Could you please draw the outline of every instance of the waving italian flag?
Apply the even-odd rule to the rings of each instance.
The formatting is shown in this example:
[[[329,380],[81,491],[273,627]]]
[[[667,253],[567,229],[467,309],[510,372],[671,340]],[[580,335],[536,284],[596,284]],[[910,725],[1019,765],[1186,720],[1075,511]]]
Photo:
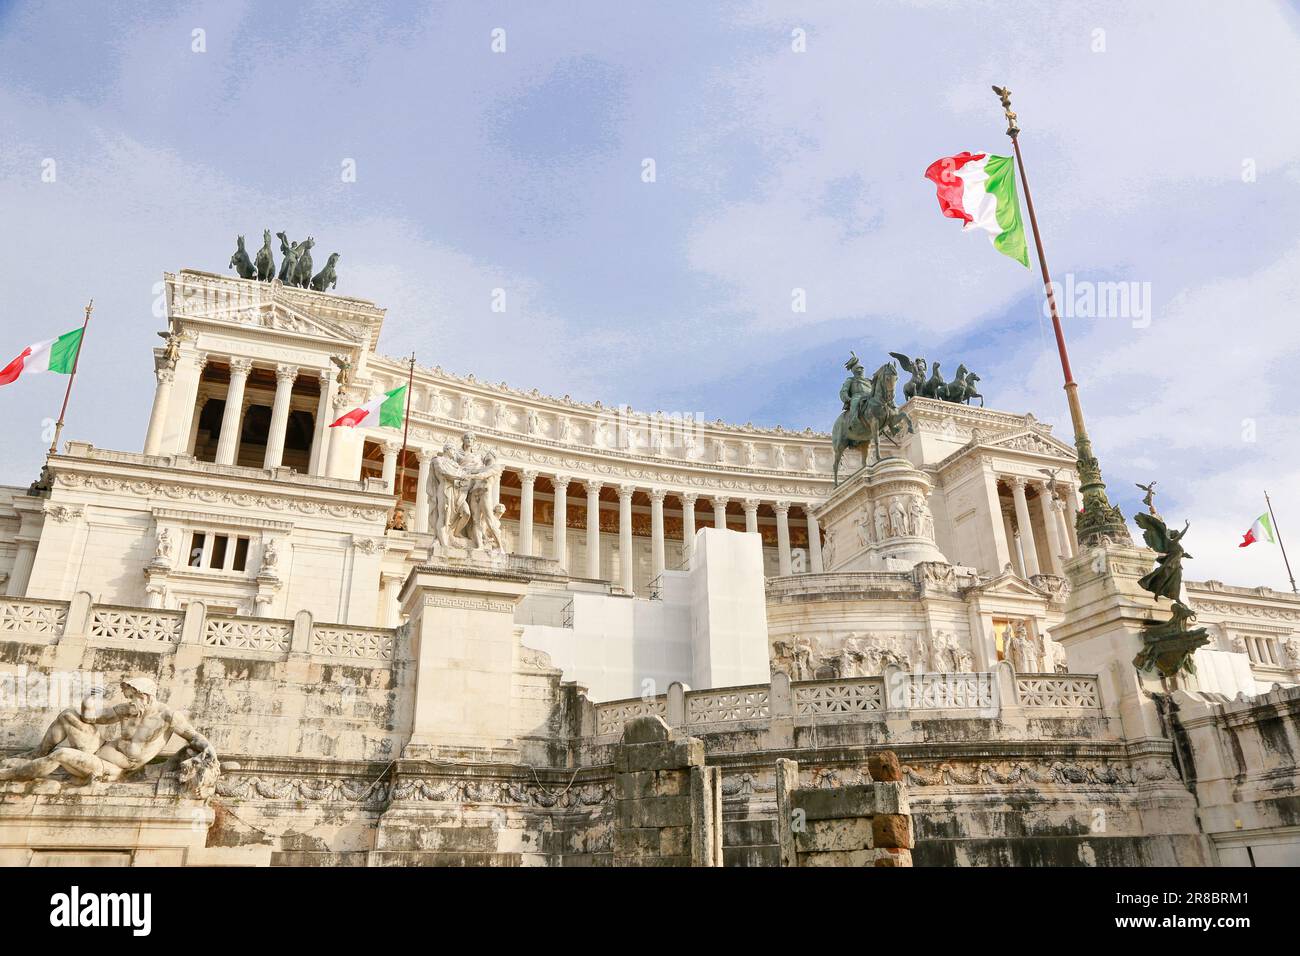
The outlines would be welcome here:
[[[84,330],[79,328],[53,339],[46,340],[27,346],[22,352],[0,371],[0,385],[7,385],[17,380],[20,376],[48,372],[71,374],[75,364]]]
[[[1269,543],[1275,543],[1275,537],[1270,515],[1266,512],[1256,519],[1249,530],[1244,535],[1239,547],[1246,547],[1258,541],[1265,541]]]
[[[1015,183],[1013,158],[979,153],[963,152],[952,156],[938,159],[927,168],[925,176],[936,184],[939,203],[944,216],[961,220],[967,230],[974,228],[990,233],[995,248],[1028,267],[1027,247]]]
[[[390,427],[399,428],[403,425],[405,397],[408,386],[404,385],[386,393],[347,413],[334,422],[330,427]]]

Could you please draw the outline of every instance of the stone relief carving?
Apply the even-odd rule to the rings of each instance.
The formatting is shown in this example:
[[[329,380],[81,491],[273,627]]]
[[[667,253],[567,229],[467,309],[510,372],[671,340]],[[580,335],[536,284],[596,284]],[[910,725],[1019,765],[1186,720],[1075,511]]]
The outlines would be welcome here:
[[[91,693],[78,707],[65,709],[50,725],[38,746],[27,755],[0,762],[0,780],[25,781],[43,779],[64,771],[75,785],[85,785],[95,781],[115,781],[141,769],[157,756],[174,733],[186,741],[188,756],[179,762],[178,777],[192,795],[207,797],[212,791],[221,766],[211,743],[192,726],[186,714],[159,704],[156,683],[146,676],[127,677],[119,684],[125,701],[106,707],[101,697]]]

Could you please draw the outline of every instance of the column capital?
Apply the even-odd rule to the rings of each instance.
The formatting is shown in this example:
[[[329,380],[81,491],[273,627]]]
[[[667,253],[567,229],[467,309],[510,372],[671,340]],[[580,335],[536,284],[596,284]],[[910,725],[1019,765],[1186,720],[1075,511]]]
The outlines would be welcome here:
[[[300,367],[295,365],[285,364],[277,364],[276,369],[276,375],[277,383],[284,383],[291,384],[296,381],[300,371]]]
[[[718,508],[725,509],[729,503],[730,499],[725,496],[711,496],[710,501],[714,508]]]
[[[174,368],[168,367],[161,367],[155,370],[158,383],[170,385],[174,383],[175,376],[175,372]]]
[[[585,479],[581,482],[588,495],[599,494],[603,486],[601,481],[593,479]]]
[[[1014,490],[1017,490],[1023,493],[1028,481],[1025,477],[1017,475],[1007,477],[1006,479]]]
[[[682,503],[684,507],[688,506],[693,508],[699,497],[699,493],[689,492],[682,492],[677,494],[677,496]]]
[[[551,477],[552,484],[557,488],[562,489],[566,489],[572,479],[570,475],[560,474]]]
[[[791,503],[788,501],[780,500],[773,503],[773,507],[778,516],[788,514]]]
[[[760,503],[759,499],[753,498],[746,498],[741,501],[743,510],[747,513],[756,512]]]
[[[317,370],[318,379],[322,388],[326,388],[334,381],[334,371],[333,366]]]
[[[800,503],[799,506],[805,514],[806,520],[813,523],[817,523],[817,519],[814,513],[816,506],[812,503]]]
[[[533,484],[539,475],[538,471],[534,469],[524,469],[519,472],[522,483]]]
[[[232,357],[229,361],[229,368],[232,375],[246,376],[252,371],[253,363],[251,359],[238,357]]]
[[[630,501],[633,495],[636,490],[636,486],[631,484],[620,484],[617,488],[620,502],[626,501]]]
[[[401,449],[400,443],[393,441],[384,441],[381,446],[382,450],[385,455],[396,455]]]
[[[417,447],[416,452],[420,464],[424,465],[432,461],[436,454],[436,449],[428,447]]]
[[[647,491],[647,493],[652,503],[662,504],[663,501],[667,494],[666,489],[658,488],[652,488]]]
[[[199,351],[193,354],[191,358],[198,371],[202,373],[208,364],[209,358],[208,353]]]

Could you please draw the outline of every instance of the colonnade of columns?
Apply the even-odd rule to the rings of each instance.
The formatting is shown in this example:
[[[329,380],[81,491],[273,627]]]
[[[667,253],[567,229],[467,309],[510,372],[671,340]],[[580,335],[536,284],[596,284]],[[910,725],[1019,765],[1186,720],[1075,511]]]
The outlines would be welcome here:
[[[627,483],[608,483],[616,491],[618,500],[617,545],[620,556],[633,554],[633,499],[639,490],[649,499],[651,580],[666,570],[668,540],[665,529],[665,501],[671,497],[679,503],[681,511],[681,542],[683,558],[690,558],[697,526],[696,509],[699,494],[662,488],[643,488]],[[746,532],[759,533],[758,511],[761,504],[770,503],[776,518],[778,573],[792,574],[791,507],[799,508],[807,522],[810,570],[823,570],[820,530],[808,504],[785,501],[764,502],[748,497],[740,500]],[[601,493],[607,483],[593,479],[582,479],[580,483],[586,500],[586,522],[579,532],[584,543],[585,563],[582,573],[590,579],[602,578]],[[546,475],[553,493],[551,554],[546,555],[569,567],[568,489],[573,480],[569,475]],[[520,483],[520,513],[517,552],[528,556],[534,552],[535,522],[538,471],[527,469],[517,472]],[[714,528],[727,529],[729,496],[712,496],[708,498]],[[618,562],[618,584],[629,593],[633,591],[634,561],[625,559]]]
[[[1073,517],[1078,511],[1078,491],[1073,485],[1064,485],[1064,498],[1053,496],[1050,483],[1045,480],[1028,479],[1022,476],[1011,476],[1003,479],[1010,489],[1012,498],[1012,513],[1006,516],[1011,557],[1025,578],[1044,573],[1064,576],[1064,562],[1078,554],[1078,540]],[[1033,510],[1037,510],[1040,522],[1046,533],[1049,565],[1044,567],[1039,557]],[[1037,493],[1031,504],[1026,490],[1032,487]]]
[[[228,359],[229,378],[224,399],[224,408],[214,461],[221,466],[237,464],[246,403],[246,388],[255,364],[249,358],[233,356]],[[295,385],[305,370],[295,365],[280,363],[273,366],[276,382],[262,468],[277,468],[282,465]],[[190,452],[188,447],[164,448],[164,438],[171,409],[177,374],[175,367],[165,366],[156,370],[157,385],[143,450],[146,455]],[[331,367],[315,370],[319,383],[319,397],[315,411],[315,429],[310,453],[309,474],[326,475],[326,458],[337,388],[334,371]],[[187,376],[192,394],[185,396],[191,408],[198,402],[198,385],[204,369],[212,357],[202,352],[184,359],[195,363],[199,372]]]

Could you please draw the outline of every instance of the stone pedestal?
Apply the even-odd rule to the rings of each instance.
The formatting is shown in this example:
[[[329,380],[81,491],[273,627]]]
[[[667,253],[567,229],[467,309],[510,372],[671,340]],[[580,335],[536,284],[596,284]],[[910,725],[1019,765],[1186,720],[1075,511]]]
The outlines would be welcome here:
[[[906,459],[886,458],[859,471],[844,481],[812,514],[819,526],[831,535],[836,544],[833,564],[826,567],[825,571],[909,571],[919,562],[948,562],[934,541],[934,522],[926,501],[933,486],[930,478]]]
[[[170,866],[193,865],[203,862],[207,833],[215,818],[207,801],[186,796],[176,790],[174,777],[153,781],[101,783],[73,787],[66,779],[0,783],[0,866]]]
[[[513,613],[526,592],[530,575],[477,560],[472,552],[464,557],[445,555],[411,571],[399,595],[402,611],[408,616],[412,654],[415,660],[416,673],[411,734],[404,757],[510,760],[517,756],[511,731],[512,675],[517,639]]]

